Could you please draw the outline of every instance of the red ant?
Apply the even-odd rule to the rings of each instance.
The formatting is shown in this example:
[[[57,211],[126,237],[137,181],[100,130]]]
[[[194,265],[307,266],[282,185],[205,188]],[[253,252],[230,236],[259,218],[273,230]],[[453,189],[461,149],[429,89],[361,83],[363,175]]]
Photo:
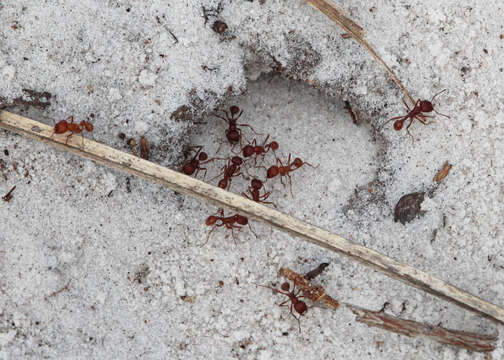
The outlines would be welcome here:
[[[190,176],[196,172],[196,177],[199,171],[203,170],[205,174],[204,178],[206,177],[207,169],[199,166],[201,165],[215,160],[219,158],[208,159],[207,153],[202,151],[203,147],[201,146],[195,146],[194,148],[198,149],[196,153],[192,159],[184,164],[182,171],[184,174]]]
[[[242,153],[245,158],[249,157],[255,154],[258,156],[260,155],[263,156],[271,149],[275,152],[279,148],[279,144],[275,141],[273,141],[267,144],[268,138],[269,140],[270,135],[268,134],[263,143],[263,145],[257,145],[257,140],[253,139],[252,143],[247,145],[242,149]]]
[[[238,124],[236,123],[243,113],[238,106],[232,105],[229,109],[230,114],[228,114],[226,110],[216,110],[221,111],[226,115],[224,117],[215,113],[213,115],[225,121],[229,126],[225,133],[228,140],[231,144],[235,144],[241,140],[241,129],[238,128],[238,126],[245,126],[250,128],[253,132],[257,134],[251,126],[247,124]]]
[[[277,207],[274,203],[269,201],[266,201],[272,192],[266,192],[262,195],[260,195],[260,190],[263,186],[263,182],[261,180],[257,179],[252,179],[251,181],[251,185],[248,189],[249,193],[250,193],[252,198],[251,198],[244,192],[242,192],[242,195],[247,198],[254,201],[261,203],[268,204],[272,204],[275,208]]]
[[[314,166],[306,162],[304,162],[299,158],[297,156],[291,164],[291,154],[288,155],[287,165],[284,166],[280,159],[276,157],[276,161],[280,166],[274,165],[267,169],[267,179],[275,177],[280,174],[280,179],[281,183],[285,186],[281,178],[288,175],[290,186],[290,192],[293,197],[292,188],[292,183],[290,173],[298,169],[304,165],[307,165],[313,168],[315,168]]]
[[[278,305],[283,307],[287,302],[291,301],[290,310],[290,314],[298,321],[299,331],[301,333],[300,317],[296,317],[293,312],[293,308],[300,316],[304,315],[308,309],[306,303],[299,299],[305,296],[298,296],[301,290],[299,288],[296,294],[295,290],[296,286],[295,281],[293,284],[293,288],[290,292],[290,284],[287,282],[283,282],[280,287],[282,291],[268,286],[256,284],[255,285],[271,289],[275,293],[282,294],[290,298]]]
[[[232,178],[241,175],[240,167],[243,163],[242,158],[238,156],[234,156],[228,160],[228,164],[221,169],[223,170],[221,174],[217,175],[217,177],[224,175],[224,177],[219,181],[218,186],[222,189],[228,189],[230,186]]]
[[[205,222],[207,226],[212,226],[212,228],[208,234],[206,241],[200,246],[204,246],[208,241],[212,232],[214,231],[216,227],[220,227],[224,226],[231,231],[235,245],[237,244],[234,229],[238,229],[239,232],[242,227],[248,225],[252,233],[257,237],[255,233],[252,229],[248,221],[247,217],[237,214],[231,216],[225,217],[223,209],[219,209],[217,213],[221,216],[212,215],[207,218]],[[220,223],[217,222],[220,221]]]
[[[386,122],[382,127],[389,123],[389,122],[394,121],[393,127],[396,131],[400,131],[403,127],[404,122],[409,119],[411,119],[406,129],[408,134],[412,138],[412,142],[414,142],[414,139],[409,130],[410,127],[415,119],[416,119],[426,126],[432,122],[426,122],[425,118],[432,118],[434,117],[423,114],[434,111],[436,114],[450,118],[449,116],[440,113],[435,110],[432,103],[437,96],[447,90],[444,89],[433,96],[430,101],[418,99],[414,106],[411,110],[407,103],[403,99],[403,103],[404,103],[409,112],[409,113],[403,116],[394,117]]]
[[[53,134],[52,133],[51,137],[55,134],[63,134],[70,130],[70,134],[67,136],[65,144],[68,144],[68,140],[73,134],[77,134],[82,133],[82,148],[84,148],[84,140],[83,131],[85,130],[89,132],[93,132],[94,128],[93,124],[84,120],[83,120],[78,124],[74,123],[74,117],[70,115],[67,119],[59,121],[58,123],[55,123]]]

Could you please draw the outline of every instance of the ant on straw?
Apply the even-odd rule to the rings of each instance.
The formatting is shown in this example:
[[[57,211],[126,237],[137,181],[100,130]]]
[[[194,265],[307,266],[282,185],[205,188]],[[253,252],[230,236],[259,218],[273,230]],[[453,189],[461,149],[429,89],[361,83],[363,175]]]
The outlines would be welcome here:
[[[241,117],[242,113],[243,113],[238,106],[232,105],[229,109],[230,114],[228,114],[226,110],[215,110],[220,111],[224,113],[225,117],[215,113],[213,115],[223,120],[228,124],[228,128],[225,132],[227,140],[233,145],[241,141],[241,129],[238,128],[238,126],[249,127],[253,132],[257,134],[251,126],[247,124],[237,124],[237,120]]]
[[[204,170],[204,178],[206,177],[207,169],[199,166],[213,161],[220,158],[216,158],[208,159],[207,153],[202,151],[203,146],[196,146],[193,148],[198,149],[196,153],[192,159],[184,164],[182,168],[182,172],[186,175],[190,176],[196,172],[196,177],[200,170]]]
[[[70,130],[70,134],[67,136],[65,144],[68,144],[69,139],[73,134],[77,134],[82,133],[81,138],[82,136],[82,148],[84,148],[84,130],[91,132],[94,130],[93,124],[84,120],[83,120],[78,124],[74,123],[74,117],[70,115],[67,119],[59,121],[58,123],[55,123],[53,134],[52,133],[51,137],[55,134],[63,134]]]
[[[255,233],[252,229],[248,221],[247,217],[237,214],[231,216],[225,217],[223,209],[219,209],[217,213],[221,216],[212,215],[207,218],[205,222],[207,226],[212,226],[212,228],[208,234],[206,241],[200,246],[204,246],[209,240],[210,236],[216,227],[220,227],[224,226],[228,229],[230,229],[235,245],[237,244],[236,240],[236,236],[233,229],[238,229],[239,232],[242,227],[248,225],[252,233],[257,237]],[[220,221],[220,223],[217,222]]]
[[[267,169],[267,179],[273,178],[280,174],[280,179],[281,183],[285,186],[281,178],[288,175],[290,186],[290,192],[293,197],[292,187],[292,183],[290,173],[298,169],[304,165],[307,165],[313,168],[317,168],[312,165],[306,162],[304,162],[297,156],[291,164],[291,154],[288,155],[287,165],[284,166],[282,162],[279,158],[276,158],[276,162],[281,166],[274,165]]]
[[[292,291],[290,291],[290,284],[287,282],[283,282],[280,287],[282,291],[271,287],[254,283],[255,285],[271,289],[275,293],[282,294],[290,298],[278,305],[281,306],[285,306],[286,303],[290,301],[291,302],[290,307],[290,314],[298,321],[299,331],[301,333],[300,317],[296,317],[293,312],[293,308],[300,316],[304,315],[308,309],[306,303],[299,299],[305,296],[298,296],[301,291],[299,288],[296,294],[295,287],[296,289],[296,284],[294,281]]]
[[[421,122],[422,124],[427,125],[433,122],[426,122],[426,118],[432,118],[434,117],[423,114],[434,111],[436,114],[450,118],[448,115],[441,114],[435,110],[432,103],[437,96],[446,91],[446,88],[433,96],[430,101],[418,99],[414,106],[411,110],[407,103],[406,103],[403,98],[403,102],[410,113],[402,116],[395,117],[391,119],[384,123],[382,127],[394,120],[393,126],[396,131],[400,131],[403,127],[404,122],[409,119],[411,120],[406,128],[407,132],[412,139],[414,143],[414,139],[409,130],[410,127],[415,119]]]
[[[264,157],[267,152],[271,149],[274,153],[279,148],[279,144],[275,141],[268,143],[267,142],[270,136],[269,133],[264,141],[262,145],[257,145],[257,140],[253,139],[252,143],[247,145],[242,148],[242,153],[245,158],[249,157],[255,154],[259,157],[259,155]],[[257,156],[254,163],[257,164]]]
[[[221,173],[215,177],[223,175],[225,176],[219,181],[218,186],[222,189],[229,189],[231,182],[232,178],[241,175],[240,167],[243,163],[242,158],[238,156],[234,156],[228,160],[228,164],[223,167]]]
[[[248,189],[249,192],[252,198],[251,198],[244,192],[242,192],[242,195],[247,198],[256,202],[267,204],[272,204],[275,208],[277,207],[273,202],[267,201],[268,197],[270,196],[271,192],[266,192],[262,195],[260,195],[260,190],[263,186],[263,182],[261,180],[257,179],[252,179],[251,181],[251,185]]]

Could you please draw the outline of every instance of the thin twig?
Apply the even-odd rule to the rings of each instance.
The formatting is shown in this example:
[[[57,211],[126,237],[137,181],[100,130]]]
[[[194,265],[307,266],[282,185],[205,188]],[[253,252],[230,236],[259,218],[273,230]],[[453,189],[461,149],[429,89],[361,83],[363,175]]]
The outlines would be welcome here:
[[[490,317],[504,323],[504,310],[498,306],[468,293],[420,270],[392,259],[365,247],[346,240],[340,236],[292,217],[276,210],[180,173],[88,139],[82,139],[76,135],[69,138],[64,134],[54,134],[53,127],[27,118],[4,111],[0,111],[0,127],[4,128],[92,160],[99,163],[165,186],[175,191],[191,196],[262,222],[326,248],[349,257],[396,279],[450,301],[473,311]]]
[[[357,316],[356,320],[369,326],[382,328],[389,331],[410,337],[426,337],[440,343],[454,346],[477,352],[489,352],[495,350],[496,344],[498,337],[469,332],[448,329],[440,326],[434,326],[415,321],[403,319],[394,316],[388,315],[380,311],[372,311],[348,304],[343,304],[347,307]]]
[[[389,331],[411,337],[426,337],[443,344],[446,344],[477,352],[489,352],[495,349],[497,340],[496,336],[483,335],[476,333],[447,329],[440,326],[433,326],[416,321],[408,320],[385,314],[383,311],[374,311],[355,306],[344,302],[342,305],[348,308],[357,316],[356,320],[371,326],[382,328]],[[327,295],[322,287],[314,285],[303,276],[287,268],[280,268],[280,275],[294,282],[306,298],[310,299],[314,303],[319,302],[323,303],[333,310],[337,310],[340,305],[338,301]]]
[[[367,42],[363,39],[364,31],[359,31],[360,26],[356,24],[338,7],[329,0],[306,0],[309,4],[313,6],[323,13],[346,31],[357,41],[366,48],[369,52],[385,69],[399,88],[400,88],[413,104],[416,104],[413,98],[398,78],[383,60]]]

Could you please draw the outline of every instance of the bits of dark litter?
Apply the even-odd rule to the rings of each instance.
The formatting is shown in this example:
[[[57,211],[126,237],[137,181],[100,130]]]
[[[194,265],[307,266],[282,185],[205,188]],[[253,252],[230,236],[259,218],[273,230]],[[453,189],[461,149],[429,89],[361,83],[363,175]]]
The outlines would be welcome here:
[[[9,202],[13,197],[13,191],[15,190],[16,186],[13,186],[9,192],[4,196],[2,198],[5,202]]]
[[[50,100],[53,95],[48,92],[38,92],[33,90],[27,89],[23,89],[23,91],[30,99],[26,100],[22,97],[15,98],[12,103],[4,103],[2,98],[0,96],[0,109],[9,107],[18,106],[26,106],[24,107],[32,106],[44,110],[46,107],[51,105]]]
[[[189,121],[193,119],[193,114],[190,107],[187,105],[182,105],[170,115],[170,119],[176,121]]]
[[[394,222],[400,222],[404,225],[407,222],[411,222],[415,217],[424,215],[424,211],[421,211],[421,205],[424,200],[425,192],[418,192],[405,195],[399,200],[395,208],[394,213]]]
[[[325,268],[329,266],[329,263],[323,263],[313,270],[310,271],[304,275],[304,278],[308,280],[312,280],[323,272]]]
[[[227,24],[221,21],[218,20],[213,23],[212,28],[215,32],[220,34],[226,31],[228,27]]]
[[[122,140],[124,140],[126,136],[125,134],[121,132],[121,133],[118,134],[118,137]]]

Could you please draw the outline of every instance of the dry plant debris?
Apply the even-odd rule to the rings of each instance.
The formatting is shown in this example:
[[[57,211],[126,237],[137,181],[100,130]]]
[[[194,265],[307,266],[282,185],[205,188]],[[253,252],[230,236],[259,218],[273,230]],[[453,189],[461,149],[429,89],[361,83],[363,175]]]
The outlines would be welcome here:
[[[483,335],[475,333],[448,329],[440,326],[433,326],[420,322],[404,319],[386,314],[382,311],[374,311],[355,306],[344,302],[342,305],[348,308],[357,316],[356,320],[370,326],[382,328],[389,331],[411,337],[427,337],[442,344],[446,344],[476,352],[489,352],[495,350],[497,340],[498,336]],[[281,276],[293,281],[295,285],[300,289],[304,296],[314,302],[321,302],[333,310],[337,310],[340,305],[338,301],[327,295],[322,287],[313,285],[308,281],[306,277],[299,274],[288,268],[281,268],[279,272]],[[312,278],[316,276],[327,266],[322,263],[318,268],[306,274]]]
[[[437,172],[433,179],[433,181],[439,184],[442,181],[447,177],[452,167],[452,166],[447,160],[443,165],[441,169]]]

